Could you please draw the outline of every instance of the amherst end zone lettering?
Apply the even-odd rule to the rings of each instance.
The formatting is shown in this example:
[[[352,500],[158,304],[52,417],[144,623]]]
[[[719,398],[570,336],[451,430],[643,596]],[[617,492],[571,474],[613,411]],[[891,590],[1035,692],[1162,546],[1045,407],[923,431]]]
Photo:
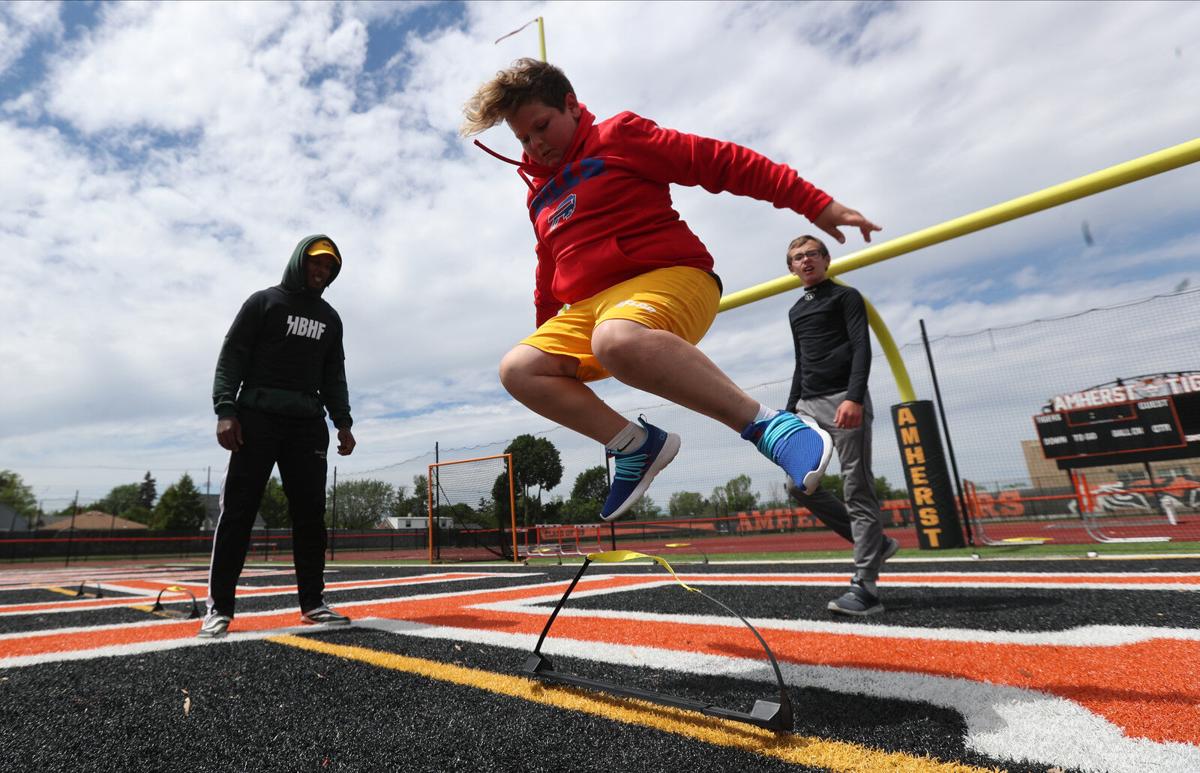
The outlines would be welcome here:
[[[897,420],[903,455],[912,485],[911,496],[914,505],[918,506],[917,513],[921,531],[926,537],[931,548],[938,548],[940,543],[941,523],[937,508],[928,506],[934,504],[933,488],[929,487],[925,464],[925,454],[916,417],[909,407],[901,407],[897,414]]]
[[[902,461],[920,547],[924,549],[942,549],[964,547],[964,539],[933,405],[931,401],[913,401],[892,406],[892,417]]]

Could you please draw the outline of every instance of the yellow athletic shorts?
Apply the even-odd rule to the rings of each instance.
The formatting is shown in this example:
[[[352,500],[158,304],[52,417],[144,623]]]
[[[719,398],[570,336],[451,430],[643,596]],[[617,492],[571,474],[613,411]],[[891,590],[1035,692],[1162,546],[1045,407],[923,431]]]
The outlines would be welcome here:
[[[591,341],[594,328],[601,322],[611,319],[628,319],[652,329],[669,331],[694,345],[700,341],[715,319],[720,299],[720,290],[716,278],[701,269],[685,266],[674,266],[654,270],[617,284],[563,310],[520,342],[551,354],[569,355],[579,361],[576,377],[581,381],[592,381],[606,378],[610,375],[600,364],[592,352]]]

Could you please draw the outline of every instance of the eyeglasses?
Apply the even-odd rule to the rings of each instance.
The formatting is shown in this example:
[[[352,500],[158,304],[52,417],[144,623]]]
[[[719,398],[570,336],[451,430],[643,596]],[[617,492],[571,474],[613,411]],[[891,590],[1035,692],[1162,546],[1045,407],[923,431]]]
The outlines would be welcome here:
[[[823,250],[814,249],[803,252],[799,252],[793,253],[790,257],[791,260],[798,261],[804,258],[813,259],[824,256]]]

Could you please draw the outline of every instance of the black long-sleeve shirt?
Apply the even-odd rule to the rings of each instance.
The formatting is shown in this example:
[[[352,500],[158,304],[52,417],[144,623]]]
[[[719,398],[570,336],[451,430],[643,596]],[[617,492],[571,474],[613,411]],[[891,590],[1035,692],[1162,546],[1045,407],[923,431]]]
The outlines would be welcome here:
[[[795,346],[796,364],[786,410],[794,411],[799,400],[847,391],[846,399],[860,403],[865,399],[871,362],[871,354],[866,309],[861,294],[853,288],[827,280],[804,290],[800,298],[789,311],[789,321]]]

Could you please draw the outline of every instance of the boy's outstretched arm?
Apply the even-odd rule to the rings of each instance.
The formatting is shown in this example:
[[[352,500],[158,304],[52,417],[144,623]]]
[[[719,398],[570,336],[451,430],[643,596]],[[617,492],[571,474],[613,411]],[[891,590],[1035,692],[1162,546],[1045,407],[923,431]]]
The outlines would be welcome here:
[[[840,231],[839,226],[858,228],[866,242],[871,242],[871,232],[883,230],[857,211],[848,208],[834,200],[825,207],[813,222],[816,226],[830,235],[840,244],[844,244],[846,240]]]

